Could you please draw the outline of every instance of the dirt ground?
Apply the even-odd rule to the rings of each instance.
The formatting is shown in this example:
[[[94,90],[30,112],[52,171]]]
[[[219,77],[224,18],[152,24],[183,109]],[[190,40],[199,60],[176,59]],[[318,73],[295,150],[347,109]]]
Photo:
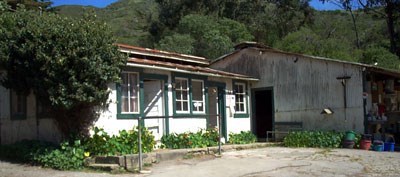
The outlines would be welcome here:
[[[222,157],[218,157],[204,156],[172,161],[167,161],[155,164],[148,168],[152,172],[149,174],[119,174],[99,173],[83,171],[60,171],[4,162],[0,162],[0,177],[40,177],[44,176],[71,177],[114,176],[171,176],[175,177],[184,176],[226,176],[249,177],[282,176],[387,176],[400,176],[400,153],[396,152],[380,152],[346,149],[329,149],[295,148],[270,147],[268,148],[254,149],[238,151],[225,152]]]
[[[156,164],[152,169],[152,173],[148,176],[172,176],[176,177],[183,176],[211,176],[263,177],[268,176],[356,176],[400,176],[400,153],[396,152],[379,152],[349,149],[326,149],[296,148],[271,147],[267,148],[227,152],[220,158],[210,159],[195,159]]]

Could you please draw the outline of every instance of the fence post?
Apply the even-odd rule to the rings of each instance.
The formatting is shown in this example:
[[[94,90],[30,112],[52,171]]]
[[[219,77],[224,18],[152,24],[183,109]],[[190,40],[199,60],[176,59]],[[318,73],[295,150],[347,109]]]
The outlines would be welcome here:
[[[139,117],[138,120],[138,148],[139,152],[138,156],[139,168],[139,172],[142,171],[142,149],[141,134],[141,123],[140,121],[141,117]]]

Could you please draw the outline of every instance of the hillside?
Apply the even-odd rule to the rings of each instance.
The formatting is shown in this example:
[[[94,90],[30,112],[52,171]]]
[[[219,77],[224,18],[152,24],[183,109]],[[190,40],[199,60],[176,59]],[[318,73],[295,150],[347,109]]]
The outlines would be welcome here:
[[[62,6],[56,7],[58,13],[65,16],[79,18],[85,12],[94,11],[100,20],[104,21],[110,25],[118,42],[145,47],[154,48],[202,56],[213,59],[231,50],[236,43],[246,40],[257,41],[273,47],[288,51],[345,60],[369,63],[380,62],[384,68],[400,69],[400,63],[397,56],[389,52],[390,44],[388,38],[385,20],[362,10],[354,11],[357,32],[359,37],[357,41],[354,25],[350,13],[344,10],[326,11],[317,11],[304,4],[290,4],[290,9],[278,3],[268,3],[258,0],[233,3],[225,0],[225,4],[206,4],[212,1],[202,1],[188,4],[183,1],[147,0],[121,0],[104,8],[100,8],[76,6]]]

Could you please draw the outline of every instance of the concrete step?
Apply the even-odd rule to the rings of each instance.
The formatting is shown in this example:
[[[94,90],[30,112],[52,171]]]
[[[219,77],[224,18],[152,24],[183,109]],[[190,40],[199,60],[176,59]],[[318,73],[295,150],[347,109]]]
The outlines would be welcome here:
[[[120,169],[120,166],[117,164],[90,164],[88,167],[95,169],[97,169],[107,171],[111,171]]]

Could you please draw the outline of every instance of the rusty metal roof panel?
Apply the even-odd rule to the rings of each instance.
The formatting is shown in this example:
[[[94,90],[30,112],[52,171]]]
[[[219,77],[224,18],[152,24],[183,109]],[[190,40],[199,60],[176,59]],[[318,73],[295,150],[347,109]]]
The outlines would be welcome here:
[[[131,63],[144,65],[149,66],[154,66],[171,69],[175,69],[178,73],[179,71],[180,70],[190,72],[193,74],[205,75],[209,76],[220,77],[225,77],[238,79],[249,80],[257,81],[259,79],[253,78],[253,77],[240,74],[233,73],[217,70],[206,67],[196,66],[190,65],[186,65],[168,62],[159,61],[144,59],[134,58],[130,58],[127,60],[129,65],[129,63]]]
[[[154,49],[144,48],[122,44],[116,44],[114,45],[118,46],[120,51],[123,52],[148,56],[157,57],[163,58],[176,60],[205,65],[209,65],[210,61],[207,59],[203,57],[201,57],[190,55],[176,53],[158,50]]]

